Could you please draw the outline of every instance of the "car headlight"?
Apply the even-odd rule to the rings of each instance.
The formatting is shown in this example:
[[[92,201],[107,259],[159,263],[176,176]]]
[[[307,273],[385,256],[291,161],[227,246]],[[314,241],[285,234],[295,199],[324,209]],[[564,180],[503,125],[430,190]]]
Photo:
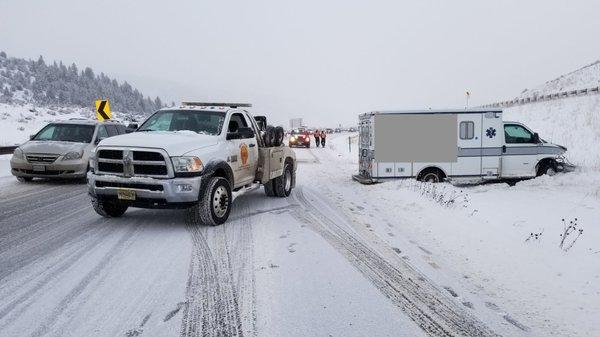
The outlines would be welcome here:
[[[82,156],[82,152],[69,152],[63,156],[63,160],[73,160],[80,159]]]
[[[19,159],[25,159],[24,156],[24,152],[18,147],[14,150],[13,155],[13,157]]]
[[[200,172],[203,170],[203,166],[202,161],[197,157],[192,156],[188,157],[171,157],[175,172]]]
[[[290,136],[290,141],[295,141],[296,139],[295,135],[294,137],[293,135],[291,138]]]

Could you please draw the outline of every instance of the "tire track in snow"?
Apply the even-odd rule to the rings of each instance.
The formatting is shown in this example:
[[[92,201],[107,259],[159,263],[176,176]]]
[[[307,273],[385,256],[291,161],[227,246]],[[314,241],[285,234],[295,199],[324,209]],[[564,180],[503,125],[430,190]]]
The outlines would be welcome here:
[[[302,188],[297,188],[292,194],[303,209],[293,211],[292,215],[301,221],[308,224],[335,248],[385,295],[425,332],[432,336],[498,336],[494,332],[453,302],[422,275],[408,264],[399,258],[394,265],[386,260],[378,253],[367,245],[350,226],[342,221],[336,221],[327,216],[305,198]]]
[[[235,213],[242,213],[242,218],[214,227],[196,226],[188,223],[188,230],[192,236],[193,247],[183,311],[181,331],[180,335],[185,337],[234,336],[255,335],[254,288],[252,234],[249,217],[243,215],[250,213],[244,196],[236,200]]]

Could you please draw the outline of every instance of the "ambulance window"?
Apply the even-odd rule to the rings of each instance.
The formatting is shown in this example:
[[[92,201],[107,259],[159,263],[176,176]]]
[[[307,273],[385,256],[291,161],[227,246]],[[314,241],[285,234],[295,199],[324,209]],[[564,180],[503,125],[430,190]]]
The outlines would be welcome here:
[[[510,144],[511,143],[534,143],[533,134],[521,125],[513,124],[504,125],[505,138],[505,142]]]
[[[459,127],[460,133],[459,131],[460,139],[466,140],[473,139],[474,137],[474,122],[470,121],[465,121],[460,123]]]

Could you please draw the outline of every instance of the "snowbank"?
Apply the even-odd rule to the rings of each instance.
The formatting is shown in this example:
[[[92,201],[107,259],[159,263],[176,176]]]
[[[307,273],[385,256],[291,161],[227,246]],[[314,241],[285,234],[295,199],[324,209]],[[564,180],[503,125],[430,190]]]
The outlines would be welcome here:
[[[499,183],[468,187],[456,187],[449,184],[425,184],[411,180],[392,180],[379,184],[366,186],[353,182],[349,176],[357,170],[356,158],[347,148],[347,137],[331,139],[329,148],[333,152],[312,150],[328,168],[318,167],[324,180],[309,182],[316,185],[342,208],[357,226],[364,226],[375,233],[415,266],[442,287],[450,289],[461,303],[482,315],[488,312],[506,316],[507,324],[517,324],[534,335],[583,336],[599,336],[600,328],[594,318],[600,310],[600,271],[598,267],[600,259],[600,172],[588,170],[519,182],[515,186]],[[560,244],[565,228],[562,218],[569,227],[571,220],[578,225],[571,231],[561,249]],[[539,124],[546,127],[556,125],[548,122]]]
[[[538,132],[541,138],[556,144],[564,145],[568,148],[567,156],[574,164],[596,170],[600,169],[600,95],[590,95],[592,96],[573,97],[552,101],[540,102],[504,109],[504,119],[521,122]]]
[[[21,105],[0,103],[0,146],[15,145],[20,144],[28,140],[30,135],[36,133],[49,122],[74,118],[95,119],[95,113],[91,108],[69,107],[38,107],[31,104],[25,104]],[[113,112],[113,119],[119,120],[119,112]]]

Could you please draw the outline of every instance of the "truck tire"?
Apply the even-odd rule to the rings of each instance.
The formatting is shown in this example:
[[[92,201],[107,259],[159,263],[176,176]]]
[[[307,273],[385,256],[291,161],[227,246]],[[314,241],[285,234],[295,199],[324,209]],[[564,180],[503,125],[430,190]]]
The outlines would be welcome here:
[[[435,168],[429,168],[424,170],[418,175],[417,180],[424,182],[436,183],[443,182],[445,177],[444,173],[439,169]]]
[[[211,177],[206,184],[205,187],[201,190],[198,203],[187,209],[188,220],[193,224],[197,225],[201,224],[211,226],[216,226],[225,223],[229,216],[232,202],[232,193],[230,185],[227,179],[220,177]]]
[[[284,166],[283,174],[280,176],[273,179],[272,183],[275,195],[278,197],[288,197],[291,192],[293,184],[294,174],[292,166],[289,162],[286,162]]]
[[[277,127],[275,127],[275,140],[273,146],[275,146],[277,147],[282,145],[283,144],[284,136],[285,133],[283,127],[279,126]]]
[[[99,200],[97,197],[91,197],[92,206],[96,213],[102,216],[107,218],[114,217],[121,217],[128,210],[128,206],[112,202]]]
[[[547,160],[542,162],[539,166],[537,173],[536,171],[536,176],[540,176],[545,175],[553,176],[555,175],[557,171],[556,166],[557,166],[555,161],[551,160]]]
[[[273,187],[273,181],[271,180],[264,185],[264,190],[266,195],[270,197],[272,197],[276,196],[275,191]]]
[[[266,147],[270,147],[274,146],[273,144],[275,141],[275,129],[274,127],[269,125],[270,126],[267,126],[264,139],[265,145]]]

